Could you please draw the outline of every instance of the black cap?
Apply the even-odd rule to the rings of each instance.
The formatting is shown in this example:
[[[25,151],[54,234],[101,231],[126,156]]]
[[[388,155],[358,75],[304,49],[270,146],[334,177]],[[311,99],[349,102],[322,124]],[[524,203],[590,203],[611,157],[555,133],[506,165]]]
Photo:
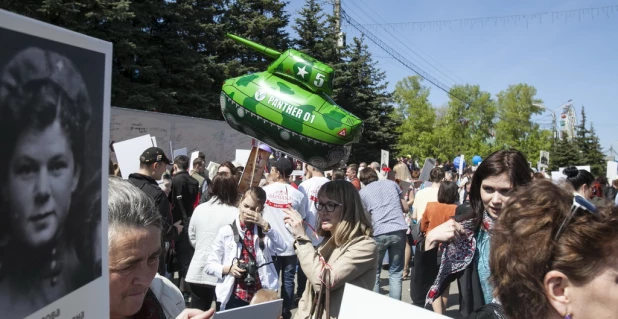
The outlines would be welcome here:
[[[144,151],[140,157],[140,161],[141,163],[150,164],[157,162],[164,162],[169,165],[171,163],[163,151],[163,150],[157,147],[150,147]]]
[[[293,166],[290,160],[286,158],[282,157],[272,166],[276,168],[279,173],[283,175],[283,177],[288,177],[292,174],[293,170]]]

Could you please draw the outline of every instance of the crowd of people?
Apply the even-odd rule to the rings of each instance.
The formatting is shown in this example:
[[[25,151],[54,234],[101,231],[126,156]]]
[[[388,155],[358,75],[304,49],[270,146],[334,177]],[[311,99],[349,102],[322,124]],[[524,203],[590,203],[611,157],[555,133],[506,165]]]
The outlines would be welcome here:
[[[431,168],[426,181],[422,181],[420,169],[403,156],[391,170],[376,163],[354,163],[328,173],[306,164],[303,178],[292,177],[295,162],[284,156],[270,159],[261,183],[241,193],[238,186],[242,172],[230,162],[223,163],[212,175],[205,171],[205,157],[197,157],[190,168],[188,157],[179,155],[171,162],[160,148],[146,149],[140,158],[140,170],[125,181],[113,176],[109,177],[109,258],[111,310],[113,319],[155,312],[161,318],[209,318],[215,310],[231,309],[282,298],[281,318],[338,318],[346,282],[381,294],[380,276],[385,262],[388,273],[388,295],[401,301],[404,282],[408,280],[412,304],[445,314],[450,287],[456,280],[459,290],[459,312],[463,318],[611,318],[617,313],[618,269],[613,262],[617,256],[618,210],[613,204],[618,181],[613,182],[614,191],[586,171],[570,168],[564,170],[565,180],[556,184],[532,172],[525,157],[516,150],[502,150],[490,155],[478,165],[464,169],[460,176],[449,163]]]

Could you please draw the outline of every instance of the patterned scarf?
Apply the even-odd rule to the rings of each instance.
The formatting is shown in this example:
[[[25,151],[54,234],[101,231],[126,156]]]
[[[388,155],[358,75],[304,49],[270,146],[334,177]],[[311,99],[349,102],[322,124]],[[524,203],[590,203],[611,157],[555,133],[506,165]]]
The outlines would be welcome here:
[[[465,270],[472,262],[477,248],[475,234],[475,226],[471,218],[460,223],[465,232],[460,238],[446,244],[442,256],[440,268],[436,280],[428,292],[426,299],[426,305],[430,305],[438,296],[441,288],[448,276]],[[488,232],[493,228],[494,220],[489,216],[487,212],[484,212],[482,225]]]

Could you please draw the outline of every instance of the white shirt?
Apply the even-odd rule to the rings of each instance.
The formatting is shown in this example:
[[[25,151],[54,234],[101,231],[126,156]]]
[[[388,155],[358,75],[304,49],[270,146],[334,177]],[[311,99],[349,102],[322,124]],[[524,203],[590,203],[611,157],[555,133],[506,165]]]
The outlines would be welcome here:
[[[208,255],[213,249],[213,242],[219,231],[223,227],[232,224],[234,220],[238,217],[239,211],[237,207],[225,205],[218,201],[217,197],[213,197],[208,202],[198,205],[193,212],[188,229],[188,236],[191,244],[195,249],[185,280],[190,283],[201,284],[214,286],[218,283],[218,278],[206,274],[205,270],[206,262]]]
[[[232,274],[223,275],[223,267],[230,265],[234,262],[241,256],[242,244],[235,241],[233,229],[229,226],[224,226],[219,231],[212,245],[213,249],[208,255],[205,267],[205,272],[209,275],[214,276],[219,279],[215,289],[217,299],[221,304],[221,310],[225,310],[226,305],[233,292],[235,278]],[[263,289],[279,290],[278,274],[272,260],[271,255],[277,255],[288,248],[282,236],[273,228],[264,233],[264,250],[260,249],[258,231],[257,226],[254,225],[254,241],[255,259],[258,266],[258,274]],[[239,218],[236,218],[236,226],[242,242],[245,233],[241,230]]]
[[[268,221],[272,228],[276,229],[283,237],[287,245],[287,250],[277,255],[281,256],[295,256],[294,243],[295,239],[287,229],[284,220],[285,214],[283,211],[284,208],[291,207],[298,211],[303,219],[307,218],[305,211],[307,204],[307,199],[303,193],[297,190],[292,186],[285,183],[275,182],[263,188],[266,193],[267,198],[263,213],[263,218]]]
[[[416,214],[416,220],[419,221],[421,220],[428,202],[437,202],[439,187],[433,187],[433,184],[431,187],[427,187],[421,190],[416,193],[414,202],[413,207]]]
[[[318,212],[314,204],[318,201],[318,192],[321,186],[330,181],[325,177],[313,177],[301,183],[298,190],[304,194],[307,200],[306,210],[305,208],[306,216],[305,223],[306,221],[305,229],[307,236],[311,239],[313,246],[318,246],[323,239],[315,233],[318,227],[317,223],[318,217],[317,219]],[[307,225],[311,225],[312,229]]]

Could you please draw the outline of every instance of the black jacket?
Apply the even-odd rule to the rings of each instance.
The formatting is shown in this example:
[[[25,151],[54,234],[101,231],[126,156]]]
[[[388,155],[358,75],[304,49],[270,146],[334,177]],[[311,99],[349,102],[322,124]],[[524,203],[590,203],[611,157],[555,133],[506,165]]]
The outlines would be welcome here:
[[[129,175],[129,182],[140,189],[152,198],[153,198],[163,221],[165,236],[165,240],[170,241],[175,240],[178,234],[176,229],[173,225],[172,216],[170,208],[170,203],[165,193],[158,185],[158,183],[152,178],[148,176],[136,173]]]
[[[185,171],[179,172],[172,178],[172,184],[169,196],[169,200],[172,205],[172,209],[173,221],[184,220],[181,205],[183,206],[186,214],[186,218],[189,219],[193,212],[195,202],[200,191],[199,183],[197,180],[190,176],[188,172]],[[182,196],[182,199],[179,203],[178,196]],[[184,228],[187,229],[189,225],[184,225]]]
[[[458,281],[460,313],[463,318],[468,318],[475,310],[484,307],[485,303],[479,278],[476,255],[474,261],[462,271],[447,277],[439,291],[441,294],[451,282],[457,279]],[[420,266],[415,271],[414,277],[411,284],[411,296],[414,304],[421,305],[423,304],[427,293],[437,277],[439,267],[436,267],[438,248],[436,247],[428,251],[424,251],[425,238],[417,243],[414,259],[414,267]]]

